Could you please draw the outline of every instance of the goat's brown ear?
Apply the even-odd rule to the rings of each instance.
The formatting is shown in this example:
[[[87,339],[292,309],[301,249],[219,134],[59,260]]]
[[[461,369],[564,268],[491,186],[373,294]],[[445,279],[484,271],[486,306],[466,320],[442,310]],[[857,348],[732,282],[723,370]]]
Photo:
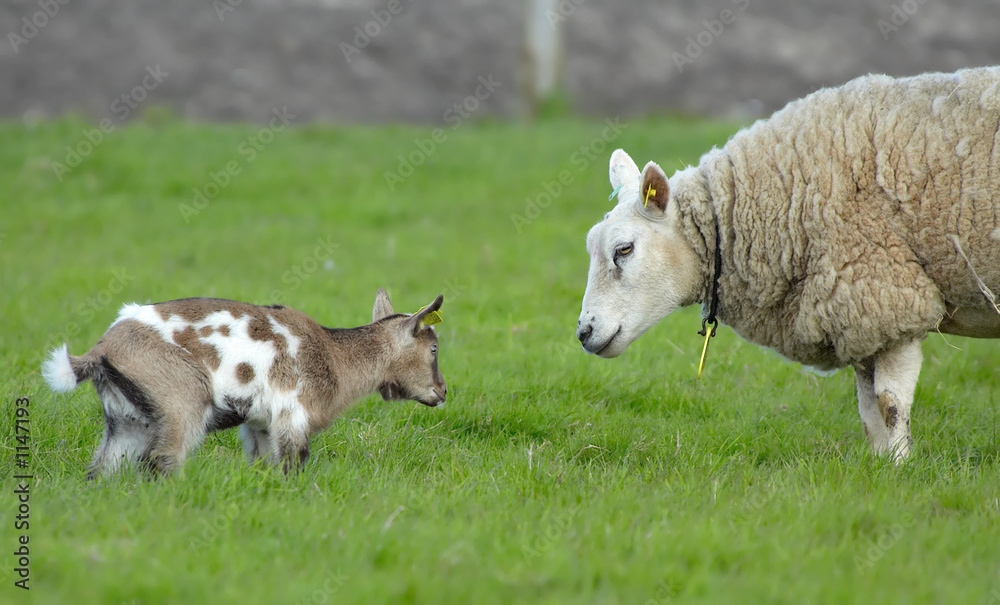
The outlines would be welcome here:
[[[433,302],[428,305],[409,318],[407,325],[408,328],[415,337],[419,333],[421,324],[429,314],[436,312],[441,308],[444,299],[443,295],[438,295]]]
[[[645,166],[642,173],[642,185],[639,202],[648,213],[661,213],[665,212],[669,198],[669,186],[667,178],[660,166],[654,162],[650,161]]]
[[[380,287],[377,291],[373,308],[372,317],[372,321],[375,322],[394,313],[391,301],[385,289]]]

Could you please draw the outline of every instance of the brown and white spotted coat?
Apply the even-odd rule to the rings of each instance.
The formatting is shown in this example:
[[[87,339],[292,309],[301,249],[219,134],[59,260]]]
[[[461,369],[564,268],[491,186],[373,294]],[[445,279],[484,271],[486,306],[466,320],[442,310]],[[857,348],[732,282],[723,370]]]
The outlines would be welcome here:
[[[80,357],[69,357],[65,347],[55,350],[43,370],[54,391],[69,391],[81,381],[92,378],[103,404],[106,423],[105,436],[94,457],[90,476],[117,469],[122,460],[134,458],[166,473],[182,462],[187,452],[208,432],[241,426],[240,435],[250,460],[262,458],[282,461],[285,470],[305,463],[310,435],[325,429],[350,403],[377,391],[386,399],[412,399],[433,407],[445,402],[446,386],[437,365],[437,338],[434,329],[421,323],[426,314],[441,308],[442,296],[416,315],[394,314],[388,297],[381,288],[376,296],[372,323],[352,329],[324,328],[302,312],[279,305],[259,306],[223,299],[192,298],[149,305],[126,304],[116,320],[91,351]]]

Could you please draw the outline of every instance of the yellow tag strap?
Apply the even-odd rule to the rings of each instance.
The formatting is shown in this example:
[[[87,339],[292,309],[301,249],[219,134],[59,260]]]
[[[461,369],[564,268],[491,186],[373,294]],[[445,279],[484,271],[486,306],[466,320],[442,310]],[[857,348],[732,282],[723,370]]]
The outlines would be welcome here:
[[[442,316],[439,311],[432,311],[425,316],[422,321],[425,325],[432,326],[443,322]],[[418,313],[427,307],[426,305],[422,307],[416,312]]]
[[[651,195],[655,195],[656,194],[656,190],[650,185],[647,190],[646,195],[644,201],[644,208],[648,207],[648,201]]]

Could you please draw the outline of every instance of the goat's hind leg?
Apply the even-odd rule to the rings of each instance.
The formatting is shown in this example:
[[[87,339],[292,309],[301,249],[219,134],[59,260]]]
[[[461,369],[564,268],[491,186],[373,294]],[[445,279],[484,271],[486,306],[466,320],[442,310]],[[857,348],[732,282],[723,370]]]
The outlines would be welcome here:
[[[182,464],[188,451],[199,442],[206,432],[206,410],[210,403],[198,375],[187,376],[179,375],[188,380],[177,380],[170,384],[163,384],[144,374],[146,368],[136,367],[128,368],[138,377],[134,380],[116,369],[105,357],[103,361],[109,380],[122,400],[128,404],[122,407],[131,411],[124,417],[124,438],[130,451],[136,456],[142,467],[156,475],[169,475]]]
[[[105,424],[104,434],[85,475],[89,481],[101,476],[109,476],[119,471],[123,465],[142,461],[147,452],[152,438],[150,423],[125,396],[122,392],[111,384],[103,381],[96,381],[97,392],[102,402]]]
[[[103,475],[115,472],[120,464],[120,460],[111,466],[108,454],[109,450],[113,445],[112,441],[115,437],[111,428],[106,422],[104,433],[99,444],[94,453],[91,461],[87,468],[86,475],[86,480],[94,480]]]
[[[182,465],[189,451],[200,443],[206,433],[206,408],[210,403],[202,401],[193,401],[183,393],[179,393],[177,397],[166,400],[161,408],[162,416],[158,419],[156,435],[148,454],[149,468],[158,475],[170,475]]]
[[[102,339],[103,348],[100,352],[100,377],[94,380],[104,404],[108,428],[105,439],[95,455],[92,472],[105,473],[118,467],[122,459],[134,458],[157,474],[169,474],[182,463],[188,451],[204,436],[212,402],[212,382],[205,366],[184,349],[164,340],[156,330],[132,320],[127,320],[113,326]]]

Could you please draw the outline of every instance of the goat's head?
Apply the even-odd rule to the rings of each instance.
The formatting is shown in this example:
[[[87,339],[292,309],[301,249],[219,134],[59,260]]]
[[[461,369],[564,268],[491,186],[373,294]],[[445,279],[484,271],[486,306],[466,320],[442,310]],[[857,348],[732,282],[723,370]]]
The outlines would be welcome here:
[[[388,294],[381,288],[377,291],[373,311],[373,321],[383,325],[388,335],[389,345],[388,351],[389,363],[384,380],[377,389],[384,400],[413,400],[433,408],[445,403],[447,387],[438,365],[438,339],[433,327],[424,323],[428,315],[439,310],[443,303],[443,295],[439,295],[433,302],[413,315],[394,313]]]
[[[609,173],[612,188],[617,191],[618,203],[587,235],[586,245],[591,258],[587,285],[577,328],[577,335],[586,351],[604,357],[615,357],[653,325],[678,307],[696,302],[700,280],[700,265],[697,254],[680,233],[677,202],[670,197],[669,183],[662,169],[655,162],[649,162],[641,173],[629,155],[619,148],[611,156]]]

